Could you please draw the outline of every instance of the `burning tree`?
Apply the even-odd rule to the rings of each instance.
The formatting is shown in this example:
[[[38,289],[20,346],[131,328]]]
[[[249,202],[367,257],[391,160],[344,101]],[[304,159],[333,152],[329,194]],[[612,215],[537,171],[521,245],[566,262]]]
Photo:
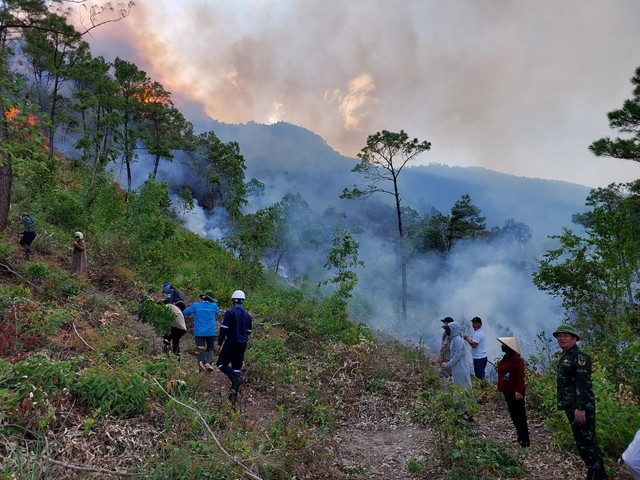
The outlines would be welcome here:
[[[362,189],[356,186],[351,189],[345,189],[340,197],[350,199],[362,197],[366,198],[377,192],[381,192],[393,196],[396,208],[398,235],[399,233],[399,251],[402,280],[402,318],[406,320],[407,296],[407,280],[406,257],[400,192],[398,188],[398,177],[407,164],[422,152],[430,150],[432,144],[426,140],[421,142],[417,139],[410,140],[407,134],[402,129],[398,134],[384,130],[375,134],[368,136],[366,145],[357,156],[361,160],[351,171],[361,174],[369,183]]]
[[[80,37],[102,24],[118,20],[128,15],[132,3],[118,3],[115,7],[110,3],[106,3],[104,7],[94,6],[87,8],[83,0],[68,2],[61,0],[34,0],[26,2],[22,0],[0,0],[0,189],[0,232],[6,229],[11,198],[11,191],[13,178],[12,163],[16,151],[11,144],[8,119],[5,113],[12,107],[22,110],[25,99],[19,85],[18,77],[9,70],[8,61],[10,53],[10,42],[19,38],[23,38],[26,32],[33,31],[66,33],[60,31],[60,25],[57,21],[52,21],[54,17],[59,18],[64,15],[56,15],[56,10],[67,2],[83,8],[90,15],[86,26],[81,18],[82,28],[76,34]],[[115,12],[114,17],[100,21],[100,15],[111,11]]]

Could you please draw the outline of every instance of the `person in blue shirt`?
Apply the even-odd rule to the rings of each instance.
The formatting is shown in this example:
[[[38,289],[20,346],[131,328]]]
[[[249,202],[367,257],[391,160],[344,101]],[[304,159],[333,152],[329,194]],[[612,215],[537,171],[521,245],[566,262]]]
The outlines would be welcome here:
[[[218,339],[218,346],[222,347],[218,356],[217,365],[221,372],[225,374],[231,381],[231,389],[229,397],[230,401],[235,404],[238,395],[239,387],[245,382],[245,378],[241,374],[241,370],[243,365],[245,352],[248,344],[249,336],[252,332],[252,319],[248,312],[243,308],[243,303],[245,299],[245,295],[243,291],[237,289],[232,295],[232,300],[233,306],[225,312]]]
[[[220,310],[211,292],[207,292],[200,296],[201,301],[194,303],[185,309],[183,313],[185,317],[192,314],[194,315],[194,334],[197,353],[198,366],[200,371],[213,371],[214,367],[212,366],[214,346],[216,337],[216,315]]]

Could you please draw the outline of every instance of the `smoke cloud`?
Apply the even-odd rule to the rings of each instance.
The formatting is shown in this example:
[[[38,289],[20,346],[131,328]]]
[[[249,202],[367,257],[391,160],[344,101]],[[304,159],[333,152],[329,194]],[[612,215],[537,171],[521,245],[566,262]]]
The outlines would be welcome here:
[[[170,90],[192,120],[203,112],[220,121],[232,123],[286,121],[316,131],[340,152],[353,157],[364,145],[367,135],[380,130],[407,131],[410,136],[433,142],[433,149],[421,161],[463,166],[481,166],[515,175],[560,179],[592,186],[604,186],[613,181],[629,181],[638,177],[638,166],[630,162],[594,158],[586,148],[592,141],[611,134],[605,113],[620,106],[631,93],[630,79],[640,59],[640,3],[634,0],[592,1],[584,0],[507,2],[413,0],[399,3],[380,0],[311,2],[247,0],[233,2],[140,0],[129,18],[95,31],[91,42],[94,52],[110,58],[119,55],[136,63]]]

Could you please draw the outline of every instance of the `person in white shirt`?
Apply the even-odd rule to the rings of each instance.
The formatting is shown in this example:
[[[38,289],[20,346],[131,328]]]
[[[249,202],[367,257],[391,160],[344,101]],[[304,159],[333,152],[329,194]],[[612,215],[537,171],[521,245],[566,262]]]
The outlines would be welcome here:
[[[485,372],[488,361],[485,340],[485,335],[482,329],[482,322],[481,318],[476,316],[471,321],[474,332],[472,337],[464,336],[464,340],[472,347],[472,355],[475,377],[481,381],[481,388],[484,390],[487,386],[485,378]],[[484,403],[485,399],[482,394],[478,403]]]

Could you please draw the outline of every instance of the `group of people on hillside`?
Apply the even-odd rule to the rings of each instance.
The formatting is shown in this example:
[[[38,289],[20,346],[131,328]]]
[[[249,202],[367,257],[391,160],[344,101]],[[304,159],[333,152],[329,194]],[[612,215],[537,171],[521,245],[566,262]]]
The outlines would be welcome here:
[[[86,250],[87,246],[82,232],[77,231],[73,235],[73,250],[70,267],[71,273],[82,275],[86,274],[87,270],[87,259]],[[26,258],[30,259],[33,255],[33,251],[30,247],[37,236],[36,224],[32,217],[28,214],[24,213],[21,218],[24,230],[21,233],[19,244],[23,250]]]
[[[224,312],[224,316],[217,335],[217,317],[220,309],[212,292],[207,292],[199,296],[200,300],[187,307],[181,294],[170,283],[164,283],[162,290],[165,297],[163,301],[174,313],[175,319],[170,331],[163,339],[165,353],[171,352],[176,356],[180,357],[180,340],[187,330],[185,316],[193,315],[194,329],[194,336],[198,368],[200,372],[214,371],[213,362],[214,353],[218,355],[216,363],[217,368],[228,377],[231,382],[229,400],[235,404],[237,400],[240,386],[246,381],[241,372],[249,337],[252,332],[252,319],[249,313],[244,309],[243,304],[246,298],[243,290],[235,290],[231,296],[232,307]]]
[[[591,358],[577,346],[580,336],[572,325],[562,324],[552,333],[562,351],[557,368],[557,409],[564,411],[571,427],[577,449],[587,468],[587,480],[603,480],[608,479],[604,466],[604,462],[596,437],[596,408],[591,379]],[[478,317],[472,318],[473,336],[462,335],[462,326],[451,317],[441,319],[443,331],[439,361],[441,382],[444,388],[451,382],[457,387],[456,391],[467,392],[460,401],[461,417],[468,421],[474,421],[468,410],[467,401],[476,401],[473,395],[470,374],[470,365],[466,358],[465,342],[470,345],[472,352],[474,375],[481,383],[481,391],[486,390],[485,369],[488,362],[484,333],[482,329],[482,320]],[[526,385],[525,380],[525,365],[521,355],[519,343],[516,337],[498,337],[504,355],[496,365],[498,377],[497,390],[503,393],[509,413],[515,428],[518,442],[522,447],[530,447],[530,441],[525,404]],[[640,478],[637,456],[634,475]],[[640,444],[640,433],[634,441]],[[632,471],[633,464],[625,460]],[[483,397],[476,403],[484,403]],[[632,448],[632,443],[626,453]],[[635,450],[640,451],[639,445]]]

